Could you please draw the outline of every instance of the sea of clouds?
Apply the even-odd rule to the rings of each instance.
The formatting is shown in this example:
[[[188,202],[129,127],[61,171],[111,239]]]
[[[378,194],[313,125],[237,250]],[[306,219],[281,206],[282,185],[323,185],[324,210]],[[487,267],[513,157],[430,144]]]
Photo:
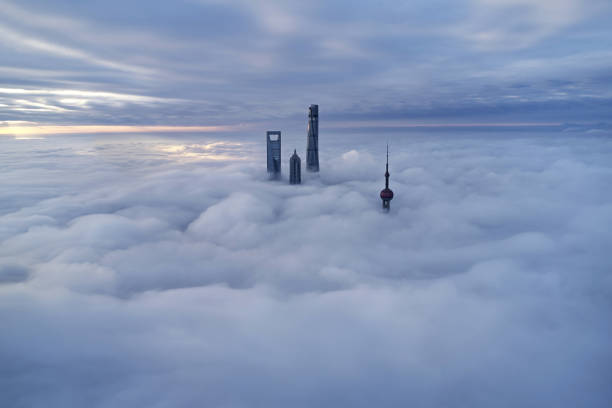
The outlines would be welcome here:
[[[396,193],[389,215],[382,212],[378,194],[383,185],[385,137],[335,135],[321,141],[321,174],[304,173],[302,186],[286,183],[288,155],[305,143],[305,137],[283,139],[284,182],[266,180],[264,137],[203,137],[144,138],[51,137],[38,140],[0,139],[0,405],[6,407],[354,407],[399,406],[444,407],[609,407],[612,402],[612,307],[612,138],[598,134],[463,134],[391,135],[391,187]]]

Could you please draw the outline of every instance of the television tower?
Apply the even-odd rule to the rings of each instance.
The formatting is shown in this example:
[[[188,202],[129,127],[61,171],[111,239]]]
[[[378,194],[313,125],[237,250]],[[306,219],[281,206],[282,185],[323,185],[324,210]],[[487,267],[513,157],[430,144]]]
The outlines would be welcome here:
[[[388,162],[388,156],[389,158],[388,149],[388,143],[387,146],[386,162],[385,183],[385,188],[380,192],[380,196],[382,200],[382,207],[385,212],[388,212],[390,209],[390,202],[393,198],[394,195],[392,190],[389,187],[389,178],[390,176],[388,168],[389,167]]]

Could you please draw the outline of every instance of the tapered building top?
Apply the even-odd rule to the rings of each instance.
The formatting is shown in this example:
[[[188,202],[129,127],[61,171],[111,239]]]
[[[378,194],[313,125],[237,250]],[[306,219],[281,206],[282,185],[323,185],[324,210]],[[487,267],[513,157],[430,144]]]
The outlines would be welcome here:
[[[392,200],[394,195],[393,192],[389,187],[389,179],[390,175],[389,173],[388,156],[389,158],[388,149],[388,144],[387,147],[386,167],[385,178],[385,188],[380,192],[380,196],[382,200],[382,206],[384,211],[389,211],[390,207],[390,201]]]
[[[318,172],[319,170],[318,139],[319,134],[318,117],[318,105],[314,104],[309,106],[308,125],[307,148],[307,170],[313,172]]]
[[[295,149],[293,154],[290,158],[290,184],[301,184],[301,160],[297,154]]]

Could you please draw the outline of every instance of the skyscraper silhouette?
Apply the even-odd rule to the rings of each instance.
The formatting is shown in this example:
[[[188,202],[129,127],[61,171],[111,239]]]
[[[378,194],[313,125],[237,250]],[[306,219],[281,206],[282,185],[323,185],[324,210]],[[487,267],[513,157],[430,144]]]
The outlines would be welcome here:
[[[281,170],[281,131],[267,131],[266,137],[267,145],[267,169],[268,173],[271,178],[280,178]],[[270,136],[277,136],[277,140],[272,140]]]
[[[301,184],[301,160],[297,154],[295,149],[294,152],[290,159],[290,184]]]
[[[319,172],[318,138],[319,136],[318,128],[319,130],[318,121],[318,105],[313,104],[309,106],[308,125],[307,148],[307,170],[313,172]]]

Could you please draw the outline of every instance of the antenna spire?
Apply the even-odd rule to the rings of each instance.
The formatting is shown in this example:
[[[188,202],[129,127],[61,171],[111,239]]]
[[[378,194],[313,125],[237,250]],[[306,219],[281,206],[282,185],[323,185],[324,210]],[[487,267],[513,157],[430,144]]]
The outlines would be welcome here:
[[[388,190],[389,184],[389,177],[390,175],[388,169],[388,144],[387,142],[387,146],[386,163],[385,181],[385,188],[387,188]]]
[[[385,188],[380,192],[380,196],[382,200],[382,206],[384,211],[389,211],[390,207],[390,202],[393,198],[393,191],[389,189],[389,178],[390,176],[388,168],[388,144],[387,142],[386,151],[386,160],[385,183]]]

